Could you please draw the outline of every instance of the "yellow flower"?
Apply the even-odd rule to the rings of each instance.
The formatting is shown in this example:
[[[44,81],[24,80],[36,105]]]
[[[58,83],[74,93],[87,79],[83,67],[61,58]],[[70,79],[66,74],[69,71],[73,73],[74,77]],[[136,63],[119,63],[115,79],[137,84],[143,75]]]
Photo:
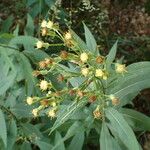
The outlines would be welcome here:
[[[41,41],[37,41],[36,46],[39,50],[41,48],[43,47],[43,42]]]
[[[26,101],[28,105],[32,105],[33,103],[33,98],[31,97],[27,97],[27,100]]]
[[[126,67],[124,64],[116,64],[116,72],[119,73],[127,72]]]
[[[72,38],[72,36],[70,32],[66,32],[64,36],[64,38],[67,42],[67,40],[71,40]]]
[[[87,62],[88,58],[88,54],[86,53],[82,53],[80,56],[80,60],[85,63]]]
[[[54,118],[56,115],[56,113],[54,109],[50,110],[48,113],[48,117]]]
[[[48,89],[49,83],[45,80],[41,80],[40,85],[39,85],[41,90],[45,91],[46,90]]]
[[[102,78],[105,80],[107,80],[108,76],[107,78],[107,75],[103,75]]]
[[[42,36],[46,36],[47,32],[47,28],[42,28],[41,32],[42,34]]]
[[[87,68],[82,68],[81,71],[82,75],[84,75],[86,77],[89,73],[89,69]]]
[[[47,27],[47,21],[45,20],[43,20],[41,24],[42,29],[43,28]]]
[[[34,117],[37,117],[38,115],[38,109],[36,108],[32,110],[32,115],[33,113]]]
[[[96,69],[95,76],[98,77],[102,77],[104,74],[105,73],[101,70],[103,69]]]
[[[47,28],[52,29],[54,24],[52,21],[48,21],[48,22],[46,26]]]
[[[56,102],[52,102],[51,104],[53,108],[54,107],[57,105]]]

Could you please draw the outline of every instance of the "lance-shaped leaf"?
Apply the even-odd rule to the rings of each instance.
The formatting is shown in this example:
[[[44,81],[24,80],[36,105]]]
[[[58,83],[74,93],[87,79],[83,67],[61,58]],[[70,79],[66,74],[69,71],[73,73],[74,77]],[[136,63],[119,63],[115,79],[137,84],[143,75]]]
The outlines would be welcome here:
[[[116,41],[116,42],[111,49],[108,55],[107,56],[106,63],[106,67],[109,71],[109,69],[116,56],[117,48],[118,41]]]
[[[60,111],[56,120],[52,128],[51,127],[51,132],[49,133],[51,133],[65,122],[78,110],[84,106],[87,102],[87,100],[85,99],[83,99],[77,102],[77,101],[74,102],[62,109],[62,111]]]
[[[106,117],[109,119],[110,123],[110,124],[112,128],[116,133],[118,137],[124,144],[128,149],[129,150],[139,150],[139,145],[134,134],[132,130],[121,114],[116,110],[112,108],[108,108],[105,112],[106,113]]]
[[[86,43],[89,51],[93,53],[94,54],[98,54],[97,48],[97,44],[95,38],[94,37],[86,25],[83,23],[84,27],[85,35]]]
[[[150,131],[150,117],[147,116],[141,113],[131,109],[124,108],[120,109],[120,110],[124,117],[127,121],[134,129],[139,130],[143,130]]]
[[[103,150],[121,150],[121,149],[118,143],[117,142],[112,136],[109,131],[107,126],[105,122],[103,122],[102,125],[101,133],[100,138],[100,149]]]
[[[4,115],[1,109],[0,110],[0,137],[2,140],[6,148],[7,144],[7,133],[6,124],[5,120]]]

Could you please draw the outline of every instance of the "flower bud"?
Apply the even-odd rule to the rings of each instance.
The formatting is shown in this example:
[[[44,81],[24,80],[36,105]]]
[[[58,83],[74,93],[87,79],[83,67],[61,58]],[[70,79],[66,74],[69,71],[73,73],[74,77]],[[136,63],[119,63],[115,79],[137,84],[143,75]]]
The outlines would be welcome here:
[[[98,96],[93,95],[89,97],[89,102],[92,103],[96,101],[97,97]]]
[[[46,65],[45,61],[40,61],[39,63],[39,67],[42,69],[43,69],[47,66]]]
[[[83,74],[86,78],[89,73],[89,69],[87,68],[82,68],[81,70],[82,76]]]
[[[84,94],[81,90],[79,90],[78,89],[77,94],[81,99],[84,95]]]
[[[32,113],[34,117],[37,117],[38,115],[38,108],[36,108],[32,110]]]
[[[48,89],[49,85],[49,83],[45,80],[41,80],[40,82],[40,86],[39,84],[41,90],[44,91]]]
[[[46,36],[47,34],[47,28],[43,28],[41,31],[42,36]]]
[[[36,70],[32,72],[32,75],[35,77],[39,76],[41,74],[40,71]]]
[[[56,113],[54,109],[50,110],[48,113],[48,117],[54,118],[55,116],[56,118]]]
[[[32,105],[33,103],[33,98],[31,97],[27,97],[26,101],[28,105]]]
[[[54,24],[52,21],[48,21],[48,22],[46,26],[48,29],[52,29]]]
[[[75,90],[71,89],[69,92],[69,93],[72,97],[75,93]]]
[[[116,72],[118,73],[122,73],[127,72],[126,67],[124,64],[116,64]]]
[[[86,63],[88,59],[88,54],[86,53],[82,53],[80,56],[80,60],[84,63]]]
[[[40,101],[40,104],[45,107],[47,107],[49,103],[48,99],[43,99],[45,100]]]
[[[65,33],[64,38],[66,41],[73,39],[72,38],[72,36],[70,32],[69,31]]]
[[[64,77],[64,76],[60,74],[57,78],[58,83],[59,82],[63,82],[65,78]]]
[[[98,56],[96,59],[96,63],[100,64],[104,62],[104,57],[102,56]]]
[[[111,95],[109,96],[111,100],[113,105],[115,106],[119,104],[120,102],[120,100],[116,97],[113,95]]]
[[[100,69],[96,69],[95,74],[96,77],[102,77],[104,74],[104,72]]]
[[[47,26],[47,21],[45,20],[43,20],[41,24],[41,27],[44,28]]]
[[[45,44],[41,41],[37,41],[36,45],[37,49],[39,49],[43,47],[44,45]]]
[[[98,106],[93,112],[94,118],[99,119],[102,117],[102,113],[100,111]]]
[[[51,104],[52,107],[56,107],[57,103],[53,101]]]
[[[61,51],[60,56],[63,60],[67,59],[68,55],[68,52],[66,51]]]

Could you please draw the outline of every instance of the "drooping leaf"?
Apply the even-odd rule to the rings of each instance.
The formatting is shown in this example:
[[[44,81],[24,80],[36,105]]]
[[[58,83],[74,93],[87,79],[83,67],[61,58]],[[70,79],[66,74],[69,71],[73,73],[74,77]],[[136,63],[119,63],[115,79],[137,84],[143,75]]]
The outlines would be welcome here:
[[[24,144],[21,145],[21,150],[32,150],[31,145],[31,143],[30,143],[26,141],[22,143]]]
[[[13,84],[15,80],[16,75],[16,71],[14,66],[9,57],[6,50],[8,50],[1,47],[0,48],[0,69],[1,67],[0,76],[0,95],[4,94]]]
[[[105,122],[103,122],[102,125],[101,133],[100,138],[100,149],[105,150],[121,150],[120,146],[119,145],[115,139],[113,138],[109,131],[107,126]]]
[[[12,149],[14,144],[16,140],[17,134],[17,127],[16,123],[14,119],[13,118],[10,122],[8,130],[8,134],[7,137],[8,135],[7,146],[6,150],[11,150]]]
[[[122,98],[131,93],[137,92],[137,94],[142,90],[150,87],[150,79],[145,79],[145,80],[134,82],[136,83],[131,83],[131,84],[125,87],[123,87],[117,91],[116,92],[112,92],[115,96],[121,99]]]
[[[141,113],[131,109],[124,108],[120,109],[120,110],[124,117],[129,123],[133,128],[133,129],[140,130],[150,131],[150,117],[147,116]]]
[[[25,35],[33,36],[34,32],[34,23],[32,17],[31,18],[30,14],[27,14],[27,23],[25,29]]]
[[[0,110],[0,137],[2,140],[5,146],[6,148],[7,146],[7,132],[5,119],[4,115],[1,109]]]
[[[84,127],[83,127],[81,122],[77,121],[75,121],[70,127],[67,132],[64,138],[64,140],[67,140],[69,138],[82,131],[84,131]]]
[[[32,73],[32,69],[31,65],[29,61],[26,57],[26,56],[21,53],[20,52],[19,56],[21,60],[21,65],[22,63],[23,68],[26,68],[23,70],[24,72],[26,83],[26,88],[27,92],[26,90],[27,93],[25,94],[30,95],[37,92],[37,89],[35,88],[36,86],[36,80],[33,76]]]
[[[73,138],[69,146],[68,145],[68,150],[82,150],[82,149],[84,142],[84,131],[80,131],[82,132],[76,133],[76,134]]]
[[[27,105],[24,104],[26,103],[18,103],[20,104],[16,104],[13,108],[12,106],[10,109],[18,118],[27,118],[32,117],[31,110],[32,112],[32,107],[31,107]]]
[[[44,141],[38,140],[36,140],[35,144],[37,144],[40,149],[41,150],[52,150],[52,145]]]
[[[56,131],[55,138],[55,144],[52,150],[65,150],[65,146],[64,143],[63,138],[62,138],[60,133]]]
[[[2,22],[1,31],[2,33],[6,33],[10,31],[9,30],[13,22],[14,17],[12,16],[14,15],[10,15],[7,19]]]
[[[36,40],[38,39],[31,36],[17,36],[11,40],[9,44],[9,46],[16,48],[18,48],[18,47],[23,45],[24,49],[27,50],[34,50],[35,44],[38,40]]]
[[[106,108],[105,114],[106,112],[106,116],[109,120],[110,121],[110,125],[116,133],[118,137],[124,144],[128,149],[129,150],[135,150],[133,149],[139,150],[139,145],[134,134],[132,130],[121,114],[116,110],[112,108],[108,108],[107,110]]]

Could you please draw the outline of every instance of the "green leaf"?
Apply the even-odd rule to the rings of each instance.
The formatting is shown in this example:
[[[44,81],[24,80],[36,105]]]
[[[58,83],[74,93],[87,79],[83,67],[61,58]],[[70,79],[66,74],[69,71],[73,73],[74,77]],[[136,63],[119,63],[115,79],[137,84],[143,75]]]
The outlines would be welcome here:
[[[40,140],[36,140],[35,144],[37,144],[40,149],[41,150],[52,150],[52,145],[46,142]]]
[[[1,47],[0,48],[0,69],[1,67],[0,76],[0,95],[4,94],[13,84],[15,80],[14,80],[16,76],[16,71],[12,62],[11,61],[10,57],[8,55],[6,50],[7,50],[9,49],[5,49]]]
[[[68,148],[68,150],[82,150],[82,149],[84,142],[84,131],[80,131],[82,132],[77,133],[73,138]]]
[[[12,14],[11,16],[9,16],[6,20],[2,22],[1,31],[2,33],[6,33],[10,31],[9,30],[12,24],[13,24],[13,20],[14,18]]]
[[[28,136],[33,137],[38,137],[40,139],[44,138],[43,137],[42,133],[40,131],[38,126],[37,125],[33,125],[29,123],[23,123],[21,124],[22,128],[22,132],[23,131],[25,136],[30,137]]]
[[[17,24],[17,25],[14,31],[13,30],[13,35],[16,36],[18,36],[19,32],[19,24]]]
[[[22,150],[32,150],[31,145],[32,144],[27,141],[26,141],[22,144],[21,149]]]
[[[27,23],[25,29],[25,35],[33,36],[34,32],[34,23],[32,17],[31,18],[30,14],[27,14]]]
[[[138,92],[142,90],[150,87],[150,79],[144,79],[146,80],[139,81],[131,84],[125,87],[122,87],[122,89],[119,89],[119,90],[115,92],[110,92],[113,94],[117,97],[121,99],[127,95],[131,93],[137,92],[138,95]]]
[[[88,101],[83,99],[78,102],[76,101],[67,106],[66,106],[65,110],[63,107],[63,110],[59,112],[57,119],[54,124],[52,128],[51,127],[51,132],[49,133],[51,133],[65,122],[79,109],[83,107],[87,102]]]
[[[139,62],[141,63],[136,63],[127,67],[128,72],[123,75],[124,76],[120,75],[120,77],[118,74],[116,81],[113,82],[113,84],[111,84],[107,90],[109,94],[116,94],[116,96],[120,98],[121,102],[120,105],[124,105],[128,102],[132,100],[138,93],[141,90],[145,89],[150,87],[150,81],[149,77],[150,71],[150,62]]]
[[[38,50],[28,51],[26,50],[23,52],[27,58],[28,57],[33,63],[36,63],[42,60],[44,60],[44,59],[49,57],[49,55],[43,51],[36,49]]]
[[[72,34],[73,38],[76,42],[77,43],[78,43],[79,48],[83,51],[84,50],[88,50],[88,48],[84,41],[72,30],[70,30],[71,34]]]
[[[103,150],[121,150],[120,146],[119,145],[116,140],[112,137],[108,129],[108,127],[107,127],[105,122],[103,122],[102,125],[101,133],[100,138],[100,149]]]
[[[106,108],[105,114],[106,112],[106,117],[109,119],[110,123],[111,126],[116,133],[118,137],[124,144],[128,149],[129,150],[139,150],[139,145],[134,134],[132,130],[124,119],[122,115],[116,110],[112,108],[108,108],[107,110]]]
[[[23,45],[25,50],[34,50],[34,47],[36,43],[38,40],[38,39],[31,36],[18,36],[16,37],[15,37],[10,41],[9,46],[16,48],[18,48],[18,46]]]
[[[25,77],[26,81],[26,94],[28,95],[37,94],[38,92],[36,88],[34,87],[36,87],[36,83],[37,83],[35,78],[33,77],[32,72],[32,68],[30,63],[26,56],[21,53],[18,54],[21,60],[21,65],[22,63],[23,68],[27,68],[23,70],[24,72]]]
[[[118,41],[116,41],[116,42],[111,49],[108,55],[107,56],[106,63],[106,67],[108,71],[110,67],[116,56],[117,48]]]
[[[8,135],[7,146],[6,150],[11,150],[12,149],[14,144],[16,140],[17,134],[17,127],[16,123],[14,119],[12,119],[9,125],[8,132],[7,137]]]
[[[21,104],[17,104],[13,107],[9,109],[15,114],[16,117],[17,115],[17,118],[26,118],[33,117],[32,113],[31,115],[32,107],[30,106],[24,104],[26,103],[19,103]]]
[[[97,45],[96,41],[94,37],[86,25],[83,23],[84,27],[86,42],[87,46],[89,51],[93,53],[94,54],[98,54]]]
[[[0,110],[0,136],[5,146],[6,148],[7,146],[7,132],[5,120],[4,115],[1,109]]]
[[[62,138],[60,133],[56,131],[55,138],[55,144],[52,150],[65,150],[64,141],[63,143],[63,138]]]
[[[77,121],[75,121],[70,127],[67,132],[64,138],[64,140],[66,140],[78,133],[85,130],[84,129],[84,128],[81,122]]]
[[[134,129],[139,130],[143,130],[150,131],[150,117],[147,116],[141,113],[131,109],[123,108],[121,109],[120,110],[124,117]]]

